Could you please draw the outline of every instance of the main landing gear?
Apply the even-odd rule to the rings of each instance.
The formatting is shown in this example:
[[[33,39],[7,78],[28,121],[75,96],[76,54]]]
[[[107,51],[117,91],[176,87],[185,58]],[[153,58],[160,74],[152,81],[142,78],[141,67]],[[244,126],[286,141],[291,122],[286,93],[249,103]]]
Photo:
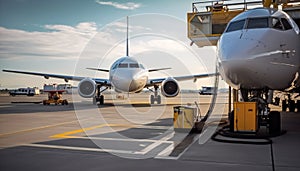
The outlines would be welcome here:
[[[288,108],[289,110],[289,112],[295,112],[296,108],[299,113],[300,109],[300,100],[294,101],[296,100],[292,100],[290,93],[289,95],[288,93],[287,98],[288,99],[282,100],[282,111],[287,111]]]
[[[161,104],[161,97],[158,93],[159,86],[155,85],[154,86],[154,91],[151,89],[149,89],[150,91],[154,93],[154,95],[150,95],[150,104],[154,104],[156,100],[157,104]]]
[[[101,90],[102,85],[101,87],[101,85],[97,85],[96,97],[95,95],[93,98],[93,104],[95,105],[99,102],[100,105],[103,105],[104,103],[104,96],[100,94],[109,88],[107,86],[105,89]]]

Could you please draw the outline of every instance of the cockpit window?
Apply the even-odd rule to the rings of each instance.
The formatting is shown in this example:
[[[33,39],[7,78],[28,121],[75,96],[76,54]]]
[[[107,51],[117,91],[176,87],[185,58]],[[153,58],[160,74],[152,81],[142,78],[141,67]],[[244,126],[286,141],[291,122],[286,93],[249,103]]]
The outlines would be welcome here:
[[[114,64],[112,68],[112,69],[116,69],[118,65],[116,64]]]
[[[239,20],[241,21],[237,21],[230,23],[230,24],[227,29],[226,32],[230,32],[238,30],[242,30],[244,28],[245,20]]]
[[[118,68],[128,68],[128,63],[119,63]]]
[[[140,63],[140,68],[145,69],[145,67],[141,64]]]
[[[269,22],[268,18],[249,18],[248,20],[247,29],[251,29],[262,28],[268,28],[269,26]]]
[[[292,27],[286,18],[281,18],[281,20],[285,30],[293,29],[292,28]]]
[[[277,18],[272,18],[272,28],[276,29],[283,30],[283,27],[279,19]]]
[[[131,68],[139,68],[139,64],[137,63],[130,63],[129,66]]]

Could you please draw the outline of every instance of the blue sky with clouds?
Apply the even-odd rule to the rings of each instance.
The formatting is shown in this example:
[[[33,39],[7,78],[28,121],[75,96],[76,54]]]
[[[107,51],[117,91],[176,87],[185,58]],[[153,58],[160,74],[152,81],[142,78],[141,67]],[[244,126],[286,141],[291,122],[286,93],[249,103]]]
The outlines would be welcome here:
[[[88,54],[86,58],[82,60],[82,68],[99,66],[107,68],[116,58],[123,54],[124,44],[116,45],[111,43],[124,40],[125,16],[133,16],[131,24],[130,33],[143,34],[158,27],[163,31],[170,32],[178,37],[186,39],[186,13],[191,10],[193,0],[178,0],[180,1],[169,0],[79,0],[0,0],[0,69],[10,69],[51,73],[66,74],[71,75],[75,73],[74,68],[78,67],[78,58]],[[173,63],[177,69],[184,58],[187,62],[187,67],[182,69],[182,74],[177,70],[171,70],[169,74],[178,74],[176,75],[204,72],[196,64],[185,55],[190,53],[184,51],[176,42],[168,40],[164,40],[160,37],[141,37],[130,41],[136,47],[131,47],[131,52],[140,55],[144,55],[144,60],[149,67],[170,67],[172,58],[169,54],[174,54],[179,57]],[[40,77],[28,76],[0,72],[0,88],[12,88],[28,86],[37,86],[41,87],[45,83],[61,83],[64,81],[52,79],[46,80]],[[168,23],[164,26],[155,23],[152,18],[133,17],[145,13],[152,13],[168,15],[179,19],[181,23],[168,28]],[[106,56],[115,56],[110,58],[94,59],[106,54],[109,49],[112,53]],[[182,40],[181,47],[189,46],[189,40]],[[209,56],[209,50],[197,53],[205,56]],[[194,69],[191,71],[183,72],[189,67]],[[91,47],[89,52],[83,51],[89,47]],[[107,78],[107,75],[97,75],[97,76]],[[86,76],[95,76],[94,72],[89,75]],[[103,61],[103,65],[99,64],[99,61]],[[149,47],[153,49],[149,53]],[[110,49],[114,46],[114,50]],[[165,60],[161,59],[165,56]],[[148,60],[151,58],[155,60]]]
[[[95,22],[98,26],[102,26],[122,17],[129,15],[144,13],[162,13],[171,15],[183,19],[186,17],[186,11],[191,9],[191,1],[182,0],[178,1],[170,0],[132,0],[128,1],[124,0],[114,1],[88,0],[50,0],[52,1],[44,0],[0,0],[0,25],[5,28],[18,29],[29,31],[48,31],[43,27],[46,25],[58,25],[56,24],[75,26],[79,23],[84,22]]]

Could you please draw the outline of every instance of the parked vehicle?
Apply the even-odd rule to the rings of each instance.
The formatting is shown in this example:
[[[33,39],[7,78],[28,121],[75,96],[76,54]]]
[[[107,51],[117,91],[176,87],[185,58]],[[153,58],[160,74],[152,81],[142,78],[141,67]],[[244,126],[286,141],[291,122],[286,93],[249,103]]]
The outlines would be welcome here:
[[[21,88],[14,90],[9,91],[9,94],[12,96],[21,95],[25,95],[30,96],[39,95],[40,93],[40,92],[39,88],[35,87],[33,88],[27,87],[29,88]]]
[[[207,87],[203,86],[199,93],[201,95],[210,95],[214,94],[215,90],[215,87]]]

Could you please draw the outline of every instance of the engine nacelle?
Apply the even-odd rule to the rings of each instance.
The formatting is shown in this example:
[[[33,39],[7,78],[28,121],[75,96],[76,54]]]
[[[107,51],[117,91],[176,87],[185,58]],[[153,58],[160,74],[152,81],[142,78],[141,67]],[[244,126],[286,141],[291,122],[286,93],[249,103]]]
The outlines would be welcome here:
[[[97,86],[95,81],[89,78],[84,78],[86,79],[81,80],[78,85],[78,92],[80,96],[86,98],[90,98],[94,96],[96,92],[96,86]]]
[[[162,82],[161,91],[162,95],[164,95],[166,97],[176,97],[179,93],[180,89],[178,84],[176,80],[173,78],[170,77],[168,78]]]

